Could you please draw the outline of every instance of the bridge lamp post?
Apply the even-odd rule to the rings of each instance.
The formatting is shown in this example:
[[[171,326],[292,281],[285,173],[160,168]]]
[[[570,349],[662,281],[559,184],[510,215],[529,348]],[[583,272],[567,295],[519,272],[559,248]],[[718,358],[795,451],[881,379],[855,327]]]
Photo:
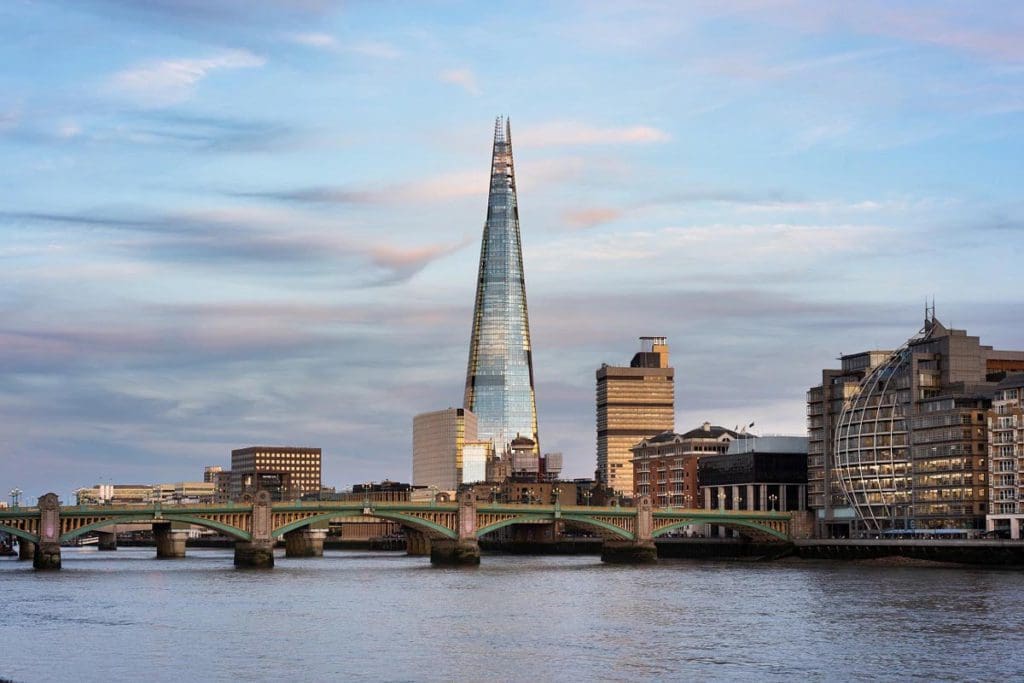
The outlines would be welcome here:
[[[590,502],[593,495],[593,491],[588,489],[582,492],[582,494],[585,500],[586,506],[590,507]]]
[[[768,498],[771,504],[771,511],[776,512],[776,504],[778,500],[778,496],[772,493]]]
[[[12,502],[12,508],[17,509],[19,506],[20,497],[23,492],[20,488],[14,487],[9,492]]]
[[[501,488],[495,485],[490,487],[491,496],[491,500],[492,504],[496,503],[499,492]]]
[[[436,485],[432,485],[428,488],[431,492],[432,497],[431,502],[432,505],[436,505],[438,492],[438,488]]]
[[[692,500],[692,495],[688,494],[683,495],[684,507],[689,508],[691,504]]]
[[[552,493],[553,501],[552,501],[556,508],[559,507],[560,501],[560,495],[562,491],[561,488],[556,486],[552,488]]]
[[[720,491],[718,495],[719,505],[719,510],[725,510],[725,503],[726,495],[724,491]]]

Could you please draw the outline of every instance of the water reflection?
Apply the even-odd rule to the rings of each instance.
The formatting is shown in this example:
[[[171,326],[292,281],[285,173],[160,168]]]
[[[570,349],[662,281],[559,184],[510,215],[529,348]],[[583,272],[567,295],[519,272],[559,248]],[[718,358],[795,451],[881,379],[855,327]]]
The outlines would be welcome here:
[[[65,680],[258,680],[281,679],[459,680],[788,679],[1020,679],[1024,674],[1024,597],[1018,572],[959,569],[901,568],[822,563],[745,563],[670,561],[644,568],[602,565],[596,557],[535,557],[486,555],[479,569],[432,569],[426,559],[398,554],[328,551],[323,559],[291,560],[281,557],[271,572],[234,571],[231,550],[191,550],[184,560],[156,561],[150,548],[121,548],[115,553],[67,550],[62,572],[42,575],[13,560],[0,561],[0,582],[7,600],[0,632],[7,656],[0,660],[0,676],[20,681]]]

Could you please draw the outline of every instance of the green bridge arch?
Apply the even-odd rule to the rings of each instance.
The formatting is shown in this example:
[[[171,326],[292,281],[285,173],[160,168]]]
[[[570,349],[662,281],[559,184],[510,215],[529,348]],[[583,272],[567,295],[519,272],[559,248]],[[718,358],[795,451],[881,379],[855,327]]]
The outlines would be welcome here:
[[[586,515],[564,514],[560,517],[564,521],[603,530],[610,532],[621,539],[631,541],[635,540],[635,534],[607,522]]]
[[[683,527],[698,524],[709,524],[732,528],[739,531],[738,527],[754,530],[787,542],[791,540],[787,534],[759,523],[747,520],[719,517],[698,517],[674,522],[653,532],[652,537],[657,538]]]
[[[295,521],[273,530],[271,533],[274,538],[279,538],[289,532],[320,522],[338,518],[357,519],[381,519],[397,522],[401,524],[432,535],[439,535],[445,538],[458,539],[458,533],[431,521],[398,511],[389,511],[372,508],[370,513],[366,513],[362,509],[344,508],[325,512],[306,518]]]
[[[150,513],[110,518],[89,524],[61,535],[59,540],[63,543],[100,529],[119,524],[148,523],[176,522],[195,525],[221,532],[236,539],[244,541],[251,541],[252,537],[249,532],[233,526],[190,515],[177,513],[163,514],[159,518]]]
[[[29,532],[19,529],[0,524],[0,532],[4,532],[29,542],[38,543],[38,536],[34,535]]]

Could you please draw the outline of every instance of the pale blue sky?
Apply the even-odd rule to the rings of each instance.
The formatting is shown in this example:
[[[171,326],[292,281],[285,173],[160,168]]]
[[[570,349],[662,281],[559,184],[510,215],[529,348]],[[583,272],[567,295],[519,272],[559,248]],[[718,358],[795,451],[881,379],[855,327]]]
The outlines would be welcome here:
[[[682,431],[707,419],[728,426],[756,421],[758,431],[802,433],[805,391],[839,353],[896,346],[919,328],[925,296],[936,296],[940,318],[999,347],[1024,349],[1024,304],[1021,300],[1024,124],[1024,6],[1015,2],[746,2],[378,3],[83,0],[63,3],[16,0],[0,4],[0,312],[0,493],[17,484],[31,495],[104,481],[158,482],[196,479],[206,464],[228,464],[230,448],[259,442],[322,446],[325,484],[343,486],[371,479],[409,480],[412,415],[461,403],[494,116],[511,116],[543,449],[564,451],[569,476],[589,476],[594,468],[594,371],[602,362],[626,363],[640,335],[668,335],[677,372],[677,427]]]

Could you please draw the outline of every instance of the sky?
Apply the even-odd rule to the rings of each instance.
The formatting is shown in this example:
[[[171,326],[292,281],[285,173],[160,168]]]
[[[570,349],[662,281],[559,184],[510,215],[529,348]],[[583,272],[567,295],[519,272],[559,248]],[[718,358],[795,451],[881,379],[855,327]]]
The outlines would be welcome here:
[[[603,363],[627,365],[643,335],[668,337],[676,376],[676,428],[682,432],[706,420],[729,427],[755,422],[754,432],[804,434],[805,392],[842,353],[898,346],[921,327],[925,299],[935,298],[938,318],[1001,349],[1024,349],[1024,197],[1024,4],[1016,2],[830,2],[789,0],[688,2],[330,2],[326,0],[78,0],[67,2],[7,0],[0,10],[0,495],[17,485],[28,498],[100,483],[156,483],[201,479],[204,465],[230,466],[230,449],[259,443],[320,446],[325,486],[411,478],[412,416],[462,403],[495,115],[511,117],[542,450],[564,452],[567,477],[592,476],[595,465],[595,370]]]

